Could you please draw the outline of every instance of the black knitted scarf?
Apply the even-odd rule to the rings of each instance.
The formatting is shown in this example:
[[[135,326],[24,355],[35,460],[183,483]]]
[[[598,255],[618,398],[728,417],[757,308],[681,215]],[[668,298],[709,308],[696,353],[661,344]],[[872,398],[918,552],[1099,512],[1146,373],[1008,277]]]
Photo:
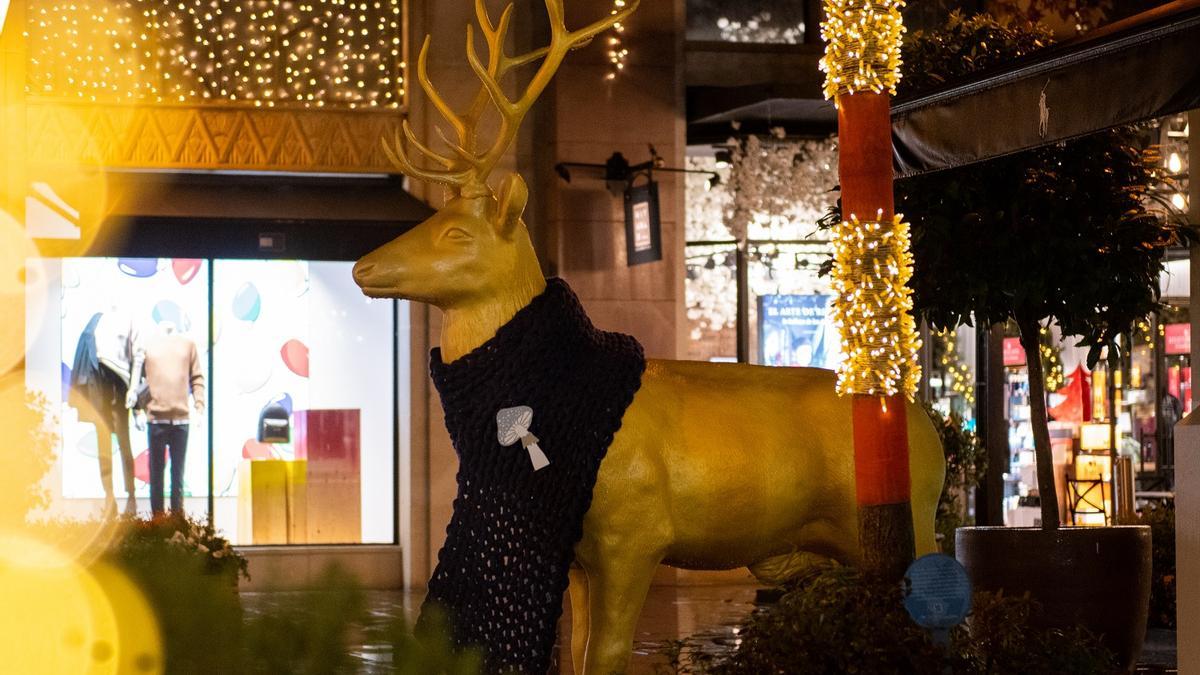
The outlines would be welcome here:
[[[499,329],[492,339],[453,363],[443,363],[438,348],[431,352],[431,374],[442,401],[447,426],[460,462],[452,519],[431,580],[418,628],[427,621],[429,605],[435,604],[448,614],[456,645],[482,647],[487,673],[515,672],[542,675],[548,670],[574,547],[581,537],[583,519],[589,507],[599,466],[639,385],[646,364],[640,343],[630,336],[596,330],[574,294],[562,279],[549,279],[546,290]],[[504,447],[498,438],[497,417],[499,410],[525,405],[533,410],[529,433],[551,463],[536,472],[522,441]]]

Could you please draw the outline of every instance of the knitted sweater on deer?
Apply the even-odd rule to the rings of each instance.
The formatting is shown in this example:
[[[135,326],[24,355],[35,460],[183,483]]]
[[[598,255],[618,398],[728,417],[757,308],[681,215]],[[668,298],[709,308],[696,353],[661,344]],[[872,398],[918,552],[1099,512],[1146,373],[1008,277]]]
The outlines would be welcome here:
[[[455,644],[482,647],[488,673],[512,672],[544,675],[548,669],[574,547],[581,537],[583,519],[589,507],[599,467],[641,380],[646,363],[641,345],[631,336],[596,330],[565,281],[550,278],[546,289],[483,345],[453,363],[443,363],[438,348],[431,354],[431,375],[441,397],[447,426],[460,462],[452,518],[428,590],[421,623],[427,622],[429,605],[437,605],[448,613]],[[529,429],[551,463],[535,473],[522,443],[502,447],[497,436],[497,411],[516,406],[529,406],[534,412]]]

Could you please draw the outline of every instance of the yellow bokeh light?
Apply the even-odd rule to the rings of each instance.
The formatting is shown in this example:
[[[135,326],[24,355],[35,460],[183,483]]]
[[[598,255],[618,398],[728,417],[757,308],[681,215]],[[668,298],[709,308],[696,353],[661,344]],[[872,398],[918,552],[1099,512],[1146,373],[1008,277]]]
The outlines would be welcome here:
[[[34,539],[0,533],[0,597],[5,598],[0,615],[0,665],[4,672],[55,675],[138,673],[156,674],[163,671],[162,643],[156,621],[148,603],[132,583],[117,570],[105,565],[94,566],[90,571],[57,550]]]

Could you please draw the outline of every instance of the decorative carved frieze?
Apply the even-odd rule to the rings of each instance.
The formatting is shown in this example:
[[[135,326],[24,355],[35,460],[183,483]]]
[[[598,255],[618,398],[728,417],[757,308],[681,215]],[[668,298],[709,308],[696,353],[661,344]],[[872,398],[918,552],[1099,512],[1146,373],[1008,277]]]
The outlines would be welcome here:
[[[78,164],[126,168],[291,171],[316,172],[394,172],[382,150],[382,139],[394,137],[404,116],[396,109],[370,109],[254,108],[208,104],[188,106],[104,104],[42,99],[27,97],[26,156],[32,164]]]

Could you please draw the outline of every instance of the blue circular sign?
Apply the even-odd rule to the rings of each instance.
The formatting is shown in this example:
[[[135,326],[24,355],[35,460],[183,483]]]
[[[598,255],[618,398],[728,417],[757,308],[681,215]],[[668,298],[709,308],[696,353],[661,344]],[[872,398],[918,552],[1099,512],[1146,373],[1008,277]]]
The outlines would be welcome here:
[[[905,608],[916,623],[926,628],[937,630],[946,630],[960,624],[969,613],[971,605],[972,585],[965,569],[955,558],[939,553],[926,555],[913,562],[908,569],[905,576],[906,587]]]

